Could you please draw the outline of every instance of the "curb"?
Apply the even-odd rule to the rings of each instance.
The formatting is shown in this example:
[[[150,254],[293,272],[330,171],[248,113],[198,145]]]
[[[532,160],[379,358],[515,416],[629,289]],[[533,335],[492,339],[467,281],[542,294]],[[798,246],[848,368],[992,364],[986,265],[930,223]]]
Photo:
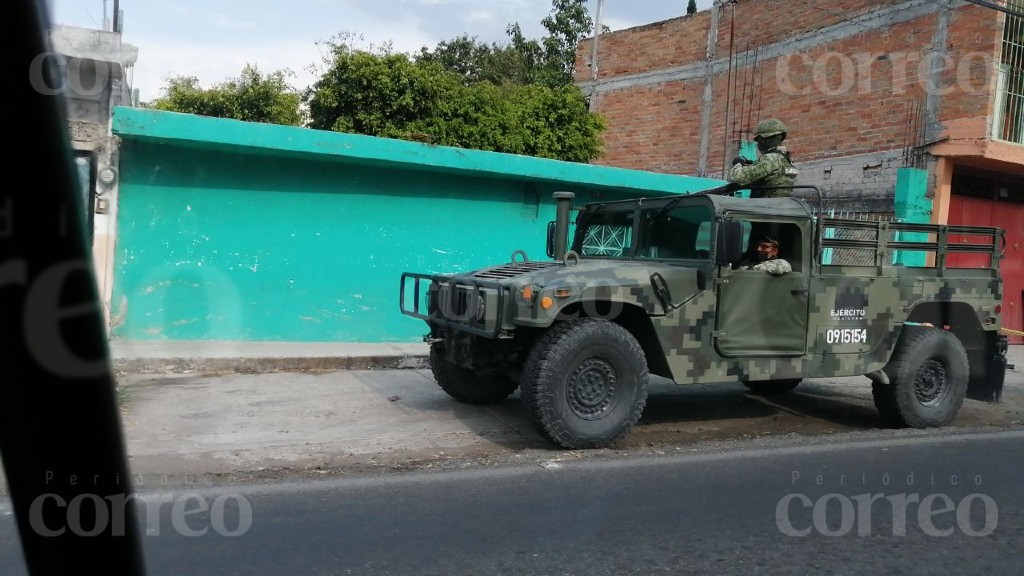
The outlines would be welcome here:
[[[369,355],[363,356],[301,357],[219,358],[112,358],[112,366],[116,374],[165,374],[169,373],[226,372],[245,374],[287,372],[307,372],[349,370],[371,370],[424,369],[429,368],[428,355]]]

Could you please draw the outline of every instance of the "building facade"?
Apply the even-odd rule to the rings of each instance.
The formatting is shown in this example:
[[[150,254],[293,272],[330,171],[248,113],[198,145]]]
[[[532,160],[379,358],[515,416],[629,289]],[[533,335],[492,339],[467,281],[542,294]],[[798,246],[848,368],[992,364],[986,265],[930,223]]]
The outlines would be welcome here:
[[[798,185],[818,186],[824,197],[824,208],[892,214],[900,168],[915,168],[926,172],[931,222],[947,224],[997,225],[1008,231],[1004,263],[1007,326],[1024,325],[1024,73],[1024,19],[961,0],[852,0],[841,2],[774,0],[733,0],[696,14],[601,35],[579,45],[576,82],[591,97],[591,107],[609,120],[602,165],[721,178],[760,119],[775,116],[789,125],[787,144],[800,171]],[[1009,9],[1024,11],[1024,0],[1008,0]]]
[[[717,187],[722,181],[628,170],[366,136],[134,108],[116,108],[112,131],[120,140],[120,196],[110,338],[124,342],[175,340],[196,341],[415,342],[424,336],[425,323],[399,313],[402,272],[455,273],[506,263],[515,259],[546,260],[546,230],[555,215],[554,191],[573,191],[575,205],[641,196],[654,197]]]
[[[62,73],[57,85],[50,85],[40,79],[37,88],[63,94],[68,122],[68,131],[82,186],[80,210],[92,243],[94,268],[106,315],[109,319],[109,304],[114,272],[117,200],[120,181],[118,142],[110,130],[114,107],[131,106],[135,103],[130,83],[130,75],[138,55],[138,48],[122,41],[120,32],[56,25],[50,31],[50,53],[45,57],[56,58]]]

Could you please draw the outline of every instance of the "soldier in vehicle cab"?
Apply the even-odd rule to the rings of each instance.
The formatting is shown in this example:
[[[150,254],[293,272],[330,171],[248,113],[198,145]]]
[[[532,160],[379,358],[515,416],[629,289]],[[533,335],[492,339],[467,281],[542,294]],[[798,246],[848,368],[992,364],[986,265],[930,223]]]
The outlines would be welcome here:
[[[780,244],[778,240],[767,235],[761,235],[754,247],[753,253],[748,256],[736,266],[736,270],[757,270],[766,272],[774,276],[781,276],[792,271],[792,267],[788,261],[778,257]]]

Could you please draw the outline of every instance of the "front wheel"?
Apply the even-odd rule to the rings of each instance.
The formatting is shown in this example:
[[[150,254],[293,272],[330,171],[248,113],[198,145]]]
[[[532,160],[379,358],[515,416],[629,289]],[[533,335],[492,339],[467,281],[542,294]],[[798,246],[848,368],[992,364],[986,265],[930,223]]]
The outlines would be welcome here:
[[[913,331],[903,333],[888,365],[883,369],[890,380],[889,384],[874,383],[872,390],[876,407],[885,422],[896,427],[928,428],[945,426],[957,415],[965,400],[969,376],[968,357],[958,338],[948,331],[931,327],[921,328],[906,328]]]
[[[524,366],[521,382],[521,393],[528,415],[534,426],[544,438],[564,448],[575,449],[604,447],[612,444],[629,434],[643,412],[647,397],[648,368],[643,350],[635,338],[623,327],[604,319],[584,318],[555,325],[539,339],[531,350]]]

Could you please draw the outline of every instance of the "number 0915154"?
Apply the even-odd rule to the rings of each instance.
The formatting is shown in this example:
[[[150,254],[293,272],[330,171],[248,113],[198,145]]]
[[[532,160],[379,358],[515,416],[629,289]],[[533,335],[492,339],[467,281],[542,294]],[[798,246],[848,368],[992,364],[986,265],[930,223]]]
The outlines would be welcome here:
[[[827,329],[825,335],[825,339],[828,344],[858,344],[867,342],[867,330],[862,328],[844,328],[842,329]]]

